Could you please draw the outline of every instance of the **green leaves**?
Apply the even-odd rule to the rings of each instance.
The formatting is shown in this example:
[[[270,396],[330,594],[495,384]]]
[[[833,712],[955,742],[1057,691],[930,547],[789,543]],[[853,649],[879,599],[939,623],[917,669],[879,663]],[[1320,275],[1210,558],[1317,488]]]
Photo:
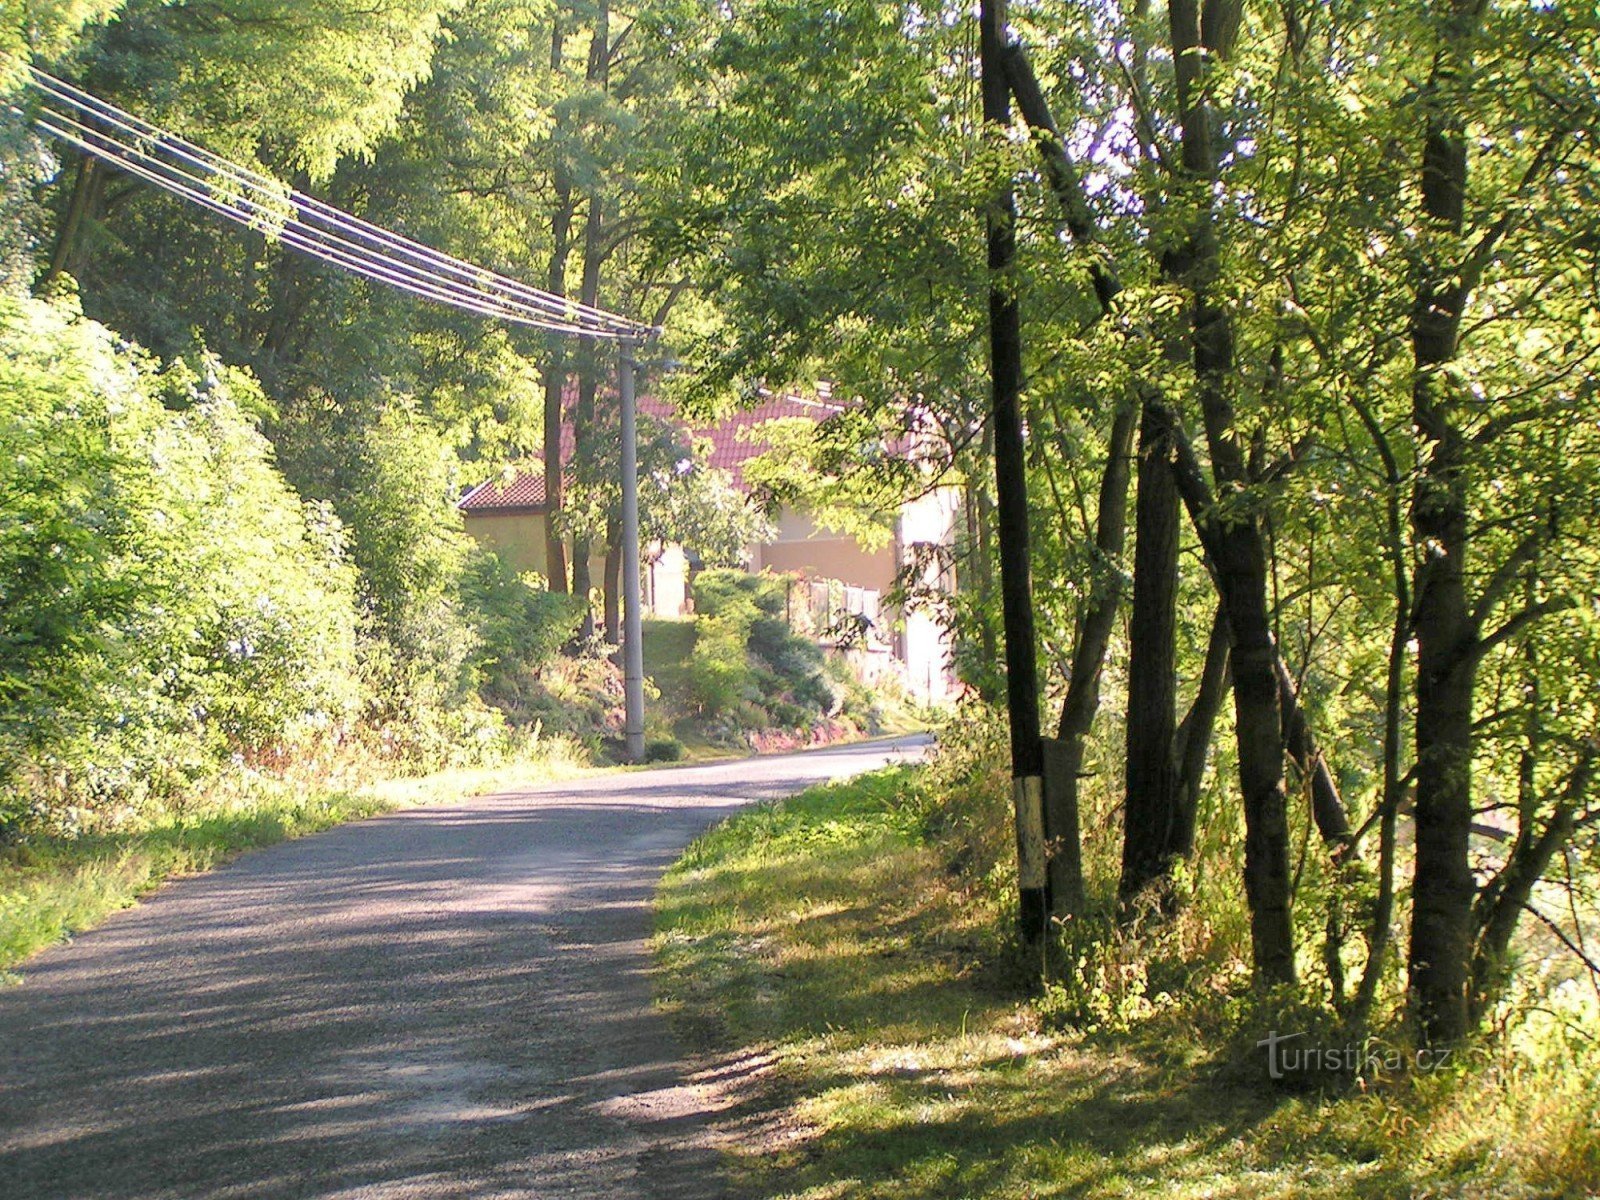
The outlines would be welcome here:
[[[377,7],[348,0],[210,0],[206,3],[173,5],[159,0],[128,0],[89,53],[91,81],[124,94],[138,92],[146,113],[234,159],[255,158],[318,182],[327,178],[342,158],[368,154],[397,124],[406,94],[427,75],[443,20],[462,0],[391,0]]]
[[[158,371],[146,357],[67,309],[35,301],[0,300],[0,521],[0,782],[53,806],[93,797],[107,818],[109,797],[136,806],[236,755],[243,759],[339,733],[357,714],[355,577],[344,557],[342,531],[325,511],[304,506],[275,473],[266,441],[242,409],[260,404],[247,378],[208,362]],[[181,412],[162,402],[182,396]]]

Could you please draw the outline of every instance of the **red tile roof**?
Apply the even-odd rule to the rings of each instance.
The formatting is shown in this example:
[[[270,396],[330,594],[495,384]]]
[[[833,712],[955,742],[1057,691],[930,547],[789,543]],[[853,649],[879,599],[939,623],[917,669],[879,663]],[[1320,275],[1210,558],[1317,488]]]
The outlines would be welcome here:
[[[744,492],[743,468],[747,461],[770,448],[757,430],[762,423],[776,419],[799,418],[820,422],[842,411],[841,405],[794,396],[771,397],[754,409],[738,412],[713,425],[692,425],[682,420],[669,402],[655,397],[640,397],[637,408],[641,414],[675,425],[695,440],[710,440],[709,466],[730,472],[734,485]],[[524,513],[548,511],[543,472],[513,468],[508,472],[471,489],[458,504],[461,511],[475,513]],[[569,462],[574,452],[570,425],[563,428],[562,462]]]
[[[640,399],[639,412],[682,426],[694,440],[710,440],[709,466],[730,472],[734,484],[741,492],[746,490],[743,469],[746,462],[768,450],[770,445],[758,430],[762,423],[778,419],[799,418],[819,423],[844,410],[834,403],[791,396],[771,397],[756,408],[735,413],[713,425],[687,425],[667,402],[654,398]]]
[[[548,507],[543,474],[514,468],[509,474],[503,474],[487,481],[470,490],[457,504],[463,512],[477,512],[534,513],[546,511]]]

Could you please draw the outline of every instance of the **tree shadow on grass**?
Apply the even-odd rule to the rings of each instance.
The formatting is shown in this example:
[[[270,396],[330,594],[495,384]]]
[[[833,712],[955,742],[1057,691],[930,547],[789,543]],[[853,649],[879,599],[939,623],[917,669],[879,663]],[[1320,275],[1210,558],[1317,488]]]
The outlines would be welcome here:
[[[865,1198],[1174,1196],[1238,1197],[1346,1195],[1364,1182],[1377,1195],[1406,1194],[1404,1183],[1374,1179],[1372,1169],[1322,1159],[1301,1162],[1290,1146],[1278,1162],[1264,1159],[1257,1134],[1292,1098],[1264,1087],[1229,1083],[1204,1072],[1177,1073],[1123,1060],[1100,1061],[1073,1050],[1010,1062],[1000,1055],[957,1070],[834,1071],[809,1078],[800,1111],[813,1127],[791,1138],[775,1164],[784,1194],[843,1194]]]

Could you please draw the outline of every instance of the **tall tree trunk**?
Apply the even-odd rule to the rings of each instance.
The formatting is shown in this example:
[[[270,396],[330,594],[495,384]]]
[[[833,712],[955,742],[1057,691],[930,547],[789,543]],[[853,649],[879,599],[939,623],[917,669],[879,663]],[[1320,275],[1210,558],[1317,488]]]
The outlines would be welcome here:
[[[1443,42],[1422,106],[1426,121],[1421,166],[1421,196],[1427,234],[1443,243],[1421,267],[1409,325],[1413,353],[1412,418],[1420,438],[1420,467],[1413,493],[1412,526],[1417,543],[1426,548],[1415,569],[1413,633],[1417,644],[1416,713],[1416,844],[1409,974],[1415,1016],[1425,1041],[1448,1046],[1470,1032],[1469,988],[1475,883],[1468,855],[1472,814],[1472,719],[1478,657],[1474,650],[1477,633],[1466,585],[1469,536],[1463,438],[1448,370],[1457,355],[1460,323],[1467,297],[1453,248],[1463,229],[1468,168],[1466,134],[1454,90],[1470,66],[1468,43],[1478,24],[1477,0],[1454,0],[1445,19]]]
[[[580,338],[577,397],[572,416],[575,464],[582,466],[588,463],[593,452],[595,409],[600,364],[596,340],[590,337]],[[597,191],[589,196],[584,245],[583,275],[580,296],[582,304],[597,304],[602,251],[603,215],[602,199]],[[573,594],[584,599],[586,603],[582,625],[582,636],[586,639],[593,636],[595,630],[593,608],[587,603],[593,586],[590,567],[591,541],[588,532],[579,530],[573,537],[571,573]]]
[[[38,284],[39,290],[45,291],[72,268],[77,254],[82,227],[92,208],[105,173],[94,158],[85,155],[79,162],[66,212],[61,222],[48,267]]]
[[[1409,592],[1405,563],[1398,545],[1401,524],[1397,498],[1391,502],[1390,519],[1395,596],[1395,608],[1386,670],[1383,749],[1383,787],[1378,810],[1379,829],[1378,880],[1367,932],[1368,958],[1352,1004],[1350,1017],[1357,1029],[1367,1026],[1385,972],[1393,936],[1392,929],[1395,904],[1395,870],[1398,841],[1398,819],[1403,790],[1401,763],[1403,735],[1403,690],[1405,662],[1411,626]],[[1392,489],[1399,489],[1397,465],[1380,436]]]
[[[1135,527],[1134,569],[1126,733],[1126,775],[1123,852],[1119,896],[1125,905],[1170,872],[1175,852],[1179,798],[1177,765],[1173,757],[1177,722],[1176,633],[1179,556],[1179,503],[1171,466],[1172,442],[1156,405],[1145,404],[1141,416]]]
[[[1053,907],[1060,914],[1079,910],[1083,900],[1078,789],[1086,743],[1099,707],[1099,686],[1103,664],[1124,591],[1121,563],[1126,534],[1127,493],[1130,470],[1129,456],[1138,410],[1125,404],[1116,409],[1108,439],[1108,460],[1102,478],[1096,522],[1096,574],[1084,611],[1080,615],[1058,735],[1050,760],[1050,772],[1061,777],[1048,780],[1046,825],[1052,833],[1049,867]],[[1102,250],[1089,264],[1089,276],[1102,316],[1109,315],[1122,288],[1114,260],[1099,246],[1098,232],[1079,173],[1023,47],[1012,41],[1004,47],[1004,74],[1019,111],[1031,131],[1064,226],[1080,248]]]
[[[593,430],[600,363],[598,342],[592,337],[580,338],[578,394],[573,416],[575,463],[586,463],[593,450]],[[596,181],[588,195],[579,301],[590,306],[598,305],[601,266],[604,255],[604,201],[601,182]],[[609,0],[600,0],[596,7],[586,74],[588,81],[604,92],[609,83]],[[572,569],[573,593],[586,601],[581,633],[586,640],[595,633],[593,606],[587,603],[593,586],[590,569],[591,541],[587,531],[574,536]]]
[[[1001,700],[997,666],[1001,660],[1001,651],[994,624],[990,618],[996,607],[997,591],[995,576],[995,507],[987,482],[980,478],[973,481],[971,491],[975,501],[974,550],[976,557],[975,573],[981,598],[980,642],[983,667],[977,679],[980,694],[987,703],[998,704]],[[994,451],[993,422],[986,419],[981,430],[980,453],[983,466],[992,463]]]
[[[1098,708],[1103,665],[1124,592],[1122,561],[1125,545],[1132,442],[1139,411],[1137,404],[1124,404],[1113,419],[1097,506],[1094,580],[1079,622],[1057,736],[1062,745],[1054,765],[1062,777],[1050,784],[1051,805],[1045,820],[1055,839],[1078,836],[1078,784],[1087,743]],[[1081,856],[1068,849],[1051,854],[1052,900],[1058,913],[1080,910],[1083,899]]]
[[[1295,981],[1283,724],[1268,596],[1267,553],[1258,515],[1246,511],[1218,521],[1214,508],[1203,516],[1204,533],[1231,636],[1238,766],[1246,821],[1245,884],[1252,920],[1252,944],[1257,982],[1267,986]],[[1212,210],[1212,192],[1222,158],[1222,134],[1207,92],[1206,64],[1230,56],[1243,17],[1241,0],[1171,0],[1169,14],[1182,126],[1182,182],[1198,213],[1184,245],[1173,253],[1166,272],[1186,285],[1191,294],[1190,323],[1196,390],[1218,490],[1229,494],[1248,486],[1249,478],[1234,415],[1234,334],[1230,311],[1212,294],[1221,259]]]
[[[1172,708],[1176,695],[1175,626],[1177,504],[1172,481],[1141,471],[1140,495],[1151,497],[1138,512],[1139,544],[1151,548],[1136,569],[1136,598],[1132,640],[1140,666],[1134,669],[1128,735],[1129,807],[1125,814],[1123,896],[1125,900],[1155,880],[1192,847],[1194,815],[1217,709],[1227,689],[1228,639],[1220,625],[1211,641],[1203,681],[1186,727],[1174,742]],[[1098,247],[1098,235],[1077,168],[1022,46],[1011,45],[1005,63],[1012,90],[1032,133],[1065,227],[1081,248]],[[1096,678],[1107,645],[1099,630],[1113,618],[1120,586],[1110,609],[1096,608],[1082,627],[1074,656],[1073,679]],[[1115,262],[1105,254],[1090,260],[1089,273],[1103,315],[1110,313],[1122,287]],[[1099,695],[1069,687],[1062,728],[1080,728],[1086,736]],[[1063,762],[1076,769],[1082,758],[1081,743],[1062,747]],[[1159,398],[1154,388],[1141,389],[1151,401]],[[1082,698],[1088,699],[1087,711],[1072,708]]]
[[[1049,905],[1043,801],[1043,746],[1040,724],[1035,633],[1033,617],[1025,449],[1021,408],[1022,368],[1021,323],[1014,278],[1016,209],[1014,193],[1008,184],[993,198],[987,216],[990,341],[1002,604],[1004,618],[1014,804],[1019,860],[1019,927],[1025,942],[1038,942],[1046,930]],[[1002,130],[1010,124],[1010,104],[1002,57],[1006,43],[1005,0],[983,0],[980,10],[980,48],[984,120],[991,127]]]
[[[1291,904],[1290,861],[1280,698],[1276,668],[1278,653],[1272,637],[1267,597],[1266,558],[1258,526],[1254,522],[1224,527],[1213,520],[1218,579],[1232,639],[1236,740],[1246,820],[1246,891],[1252,915],[1252,942],[1258,981],[1268,985],[1295,981]]]
[[[562,459],[564,395],[568,377],[564,339],[552,339],[543,372],[543,456],[548,513],[544,524],[548,585],[553,593],[566,594],[570,588],[562,519],[565,465]],[[545,284],[551,294],[566,295],[566,272],[572,244],[571,227],[575,211],[570,174],[558,148],[552,172],[555,203],[552,213],[552,247]],[[552,19],[550,66],[553,74],[562,71],[564,55],[564,33],[559,12]]]

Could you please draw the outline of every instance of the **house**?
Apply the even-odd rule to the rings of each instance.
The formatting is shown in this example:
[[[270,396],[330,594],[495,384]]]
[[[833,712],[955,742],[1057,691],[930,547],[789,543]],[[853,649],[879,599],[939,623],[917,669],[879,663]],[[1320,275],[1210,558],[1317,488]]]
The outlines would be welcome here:
[[[893,673],[917,698],[936,703],[949,699],[957,689],[950,663],[948,635],[936,615],[923,608],[891,613],[884,599],[907,564],[924,560],[924,584],[948,590],[954,582],[941,576],[926,548],[952,545],[959,514],[957,489],[936,488],[899,507],[888,542],[875,547],[822,527],[808,513],[785,506],[777,514],[772,538],[747,548],[748,569],[788,575],[796,581],[791,621],[810,627],[820,639],[840,646],[868,680]],[[550,510],[541,469],[509,471],[470,490],[459,503],[468,533],[520,571],[547,575],[546,531]],[[685,423],[668,403],[652,397],[640,397],[639,413],[680,427],[695,441],[709,443],[709,466],[727,472],[735,487],[748,495],[752,489],[744,474],[747,462],[771,448],[763,433],[768,422],[798,418],[818,423],[843,409],[829,400],[776,395],[750,411],[739,412],[712,426]],[[646,612],[659,617],[680,617],[691,610],[692,548],[659,544],[642,548],[641,581]],[[597,583],[607,577],[604,557],[593,557],[589,576]]]

